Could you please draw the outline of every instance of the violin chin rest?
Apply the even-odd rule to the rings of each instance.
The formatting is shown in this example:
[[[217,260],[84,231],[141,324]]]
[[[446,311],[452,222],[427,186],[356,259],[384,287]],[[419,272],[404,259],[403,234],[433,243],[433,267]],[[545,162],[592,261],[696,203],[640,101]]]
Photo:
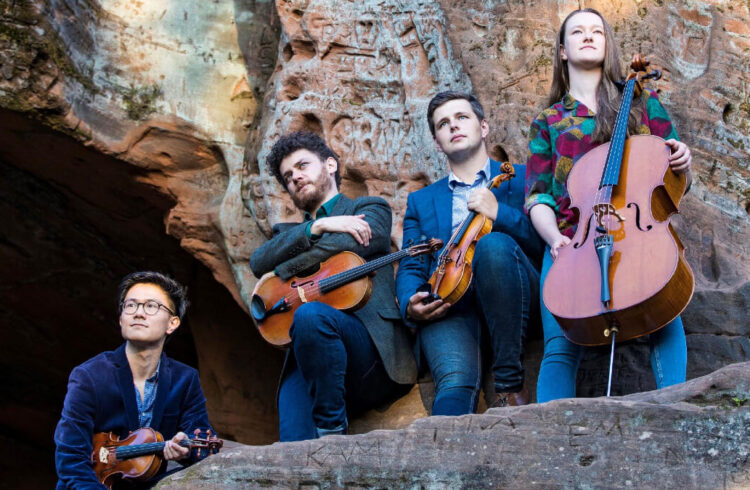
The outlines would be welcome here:
[[[264,303],[262,298],[258,294],[253,294],[251,301],[251,314],[254,320],[259,322],[265,319],[267,311]]]

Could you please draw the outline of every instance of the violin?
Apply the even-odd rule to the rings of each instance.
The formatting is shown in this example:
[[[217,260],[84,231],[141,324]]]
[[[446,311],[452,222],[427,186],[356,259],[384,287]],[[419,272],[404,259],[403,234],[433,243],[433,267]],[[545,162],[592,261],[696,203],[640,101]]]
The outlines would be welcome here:
[[[305,302],[319,301],[342,311],[355,311],[366,304],[372,292],[372,280],[369,276],[376,270],[408,256],[417,256],[437,251],[443,246],[442,240],[434,238],[425,243],[418,244],[368,262],[352,252],[343,251],[322,262],[318,271],[311,275],[302,277],[295,276],[285,282],[272,272],[265,274],[256,284],[251,301],[251,314],[262,337],[273,345],[281,347],[287,346],[291,341],[289,334],[295,310]]]
[[[91,457],[95,473],[100,482],[109,488],[120,479],[129,480],[133,482],[147,481],[157,475],[164,459],[159,455],[165,446],[163,436],[157,431],[148,427],[143,427],[131,433],[122,440],[112,432],[95,434],[93,440],[93,449]],[[184,439],[179,444],[184,447],[197,448],[200,452],[199,457],[217,453],[223,445],[223,441],[206,429],[205,437],[199,437],[202,432],[199,428],[194,431],[194,438]]]
[[[458,226],[438,258],[436,268],[428,282],[431,287],[431,297],[437,299],[436,295],[451,304],[455,304],[464,294],[470,285],[472,274],[472,262],[476,245],[480,238],[491,232],[494,220],[477,212],[472,211]],[[504,182],[509,180],[515,176],[514,166],[506,161],[501,166],[501,174],[493,178],[488,185],[487,189],[497,188]]]
[[[593,149],[580,158],[569,173],[567,184],[572,207],[576,207],[580,218],[575,235],[569,244],[560,248],[558,257],[549,271],[543,289],[543,301],[559,323],[566,337],[573,343],[584,345],[605,345],[611,335],[612,350],[616,341],[624,341],[651,333],[663,327],[679,315],[691,300],[694,287],[693,274],[685,258],[684,247],[669,222],[670,216],[677,212],[686,184],[686,175],[673,173],[669,165],[670,152],[663,139],[652,135],[627,136],[627,126],[633,94],[641,92],[641,81],[649,78],[658,79],[662,73],[658,70],[647,71],[648,61],[636,54],[631,65],[633,71],[627,78],[611,141]]]

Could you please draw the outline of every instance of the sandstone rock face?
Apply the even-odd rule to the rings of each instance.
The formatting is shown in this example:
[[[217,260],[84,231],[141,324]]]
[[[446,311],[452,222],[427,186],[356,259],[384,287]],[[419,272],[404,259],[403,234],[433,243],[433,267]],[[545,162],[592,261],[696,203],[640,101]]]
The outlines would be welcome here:
[[[538,405],[492,409],[484,414],[455,417],[428,417],[400,431],[379,431],[357,436],[330,436],[318,440],[259,447],[243,447],[226,450],[165,480],[157,488],[201,488],[208,484],[213,488],[286,488],[302,486],[314,488],[744,488],[750,485],[750,442],[746,436],[750,421],[750,363],[732,365],[708,376],[670,388],[618,398],[567,399]]]
[[[277,2],[282,29],[277,69],[270,81],[261,124],[262,144],[249,154],[246,203],[264,233],[269,234],[271,224],[294,218],[297,214],[264,163],[267,152],[280,135],[299,129],[306,129],[322,134],[342,159],[342,191],[350,195],[379,195],[394,203],[394,247],[401,244],[399,227],[407,193],[442,176],[443,165],[431,140],[424,115],[430,98],[439,91],[451,88],[467,90],[471,86],[462,68],[455,58],[444,27],[445,19],[439,4],[424,1],[404,2],[370,0],[337,5],[324,1],[298,2]]]
[[[429,97],[444,89],[473,90],[484,104],[491,128],[489,146],[494,157],[523,163],[529,122],[542,109],[551,78],[552,45],[559,23],[578,5],[600,9],[613,25],[624,57],[640,50],[665,72],[655,85],[681,136],[693,149],[695,182],[675,222],[696,276],[696,294],[683,316],[688,334],[689,378],[703,375],[729,363],[750,360],[750,327],[745,317],[749,305],[750,211],[750,15],[748,3],[738,0],[642,0],[574,2],[375,0],[333,2],[326,0],[245,0],[177,3],[164,0],[91,0],[82,2],[28,0],[0,3],[0,100],[2,127],[0,155],[8,197],[2,209],[19,225],[0,233],[0,253],[10,291],[57,297],[61,285],[76,284],[76,298],[103,298],[103,287],[134,267],[162,268],[201,288],[193,291],[208,298],[190,326],[215,425],[243,442],[270,442],[276,431],[272,396],[281,355],[263,344],[244,312],[255,282],[246,262],[254,249],[268,237],[272,224],[298,216],[282,188],[268,174],[264,158],[278,136],[294,129],[316,130],[341,155],[345,194],[383,196],[394,206],[393,247],[401,246],[400,226],[408,194],[446,174],[445,163],[431,141],[424,114]],[[26,297],[7,295],[2,300],[6,325],[34,325],[33,330],[7,330],[8,342],[28,345],[28,356],[19,352],[12,365],[53,352],[69,354],[54,371],[30,370],[30,380],[62,392],[68,368],[113,345],[75,345],[71,323],[95,329],[83,308],[69,308],[67,318],[57,314],[58,302],[36,304],[31,315]],[[653,387],[646,340],[618,348],[615,393],[624,394]],[[591,349],[579,372],[579,395],[599,395],[606,380],[606,351]],[[536,331],[527,348],[528,381],[533,389],[542,346]],[[408,412],[420,417],[430,389],[412,391]],[[206,282],[204,268],[240,308],[234,312]],[[32,438],[46,448],[56,407]],[[70,202],[71,225],[63,228],[59,202]],[[35,403],[19,396],[9,414]],[[102,307],[95,318],[109,321],[111,312]],[[173,251],[177,244],[201,266]],[[144,237],[151,237],[147,253],[138,252]],[[5,433],[31,434],[31,428],[13,429]],[[38,288],[26,291],[19,286],[34,283]],[[52,269],[58,282],[47,281]],[[399,427],[409,421],[398,414]],[[166,240],[155,240],[159,229]]]

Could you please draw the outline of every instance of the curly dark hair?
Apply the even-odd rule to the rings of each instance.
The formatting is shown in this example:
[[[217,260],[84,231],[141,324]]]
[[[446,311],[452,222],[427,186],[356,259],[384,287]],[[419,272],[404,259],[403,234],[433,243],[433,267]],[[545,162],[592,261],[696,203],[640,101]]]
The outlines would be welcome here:
[[[118,288],[118,313],[122,314],[122,306],[128,291],[137,284],[153,284],[160,287],[168,296],[172,304],[168,305],[181,321],[189,304],[187,297],[187,288],[168,276],[159,272],[147,271],[138,271],[130,274],[124,277]]]
[[[341,179],[340,174],[340,164],[339,159],[335,152],[329,148],[323,139],[315,133],[304,131],[297,131],[282,137],[274,144],[266,158],[266,163],[273,174],[282,186],[286,189],[286,185],[280,171],[280,165],[283,159],[296,151],[303,149],[307,150],[313,153],[322,161],[332,157],[339,165],[335,173],[335,180],[337,188],[340,186]]]
[[[485,119],[484,109],[479,101],[474,95],[467,93],[455,91],[445,91],[439,93],[432,98],[428,105],[427,116],[429,128],[434,139],[435,136],[435,128],[433,118],[433,113],[438,107],[452,100],[465,100],[469,102],[473,111],[479,120],[480,121]]]

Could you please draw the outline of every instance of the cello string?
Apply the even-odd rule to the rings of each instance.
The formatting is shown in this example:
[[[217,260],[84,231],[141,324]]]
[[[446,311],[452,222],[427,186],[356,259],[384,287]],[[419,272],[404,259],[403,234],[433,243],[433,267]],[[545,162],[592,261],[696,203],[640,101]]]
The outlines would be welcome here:
[[[610,230],[610,223],[615,210],[612,201],[613,186],[617,184],[613,182],[615,178],[619,181],[623,156],[624,142],[627,136],[627,123],[632,103],[633,92],[635,84],[635,77],[626,82],[620,109],[617,114],[613,137],[610,146],[610,150],[605,167],[605,171],[604,182],[608,184],[600,187],[601,194],[596,196],[600,199],[599,203],[604,204],[606,223],[603,223],[607,234]],[[616,156],[611,154],[613,147],[618,149]]]

